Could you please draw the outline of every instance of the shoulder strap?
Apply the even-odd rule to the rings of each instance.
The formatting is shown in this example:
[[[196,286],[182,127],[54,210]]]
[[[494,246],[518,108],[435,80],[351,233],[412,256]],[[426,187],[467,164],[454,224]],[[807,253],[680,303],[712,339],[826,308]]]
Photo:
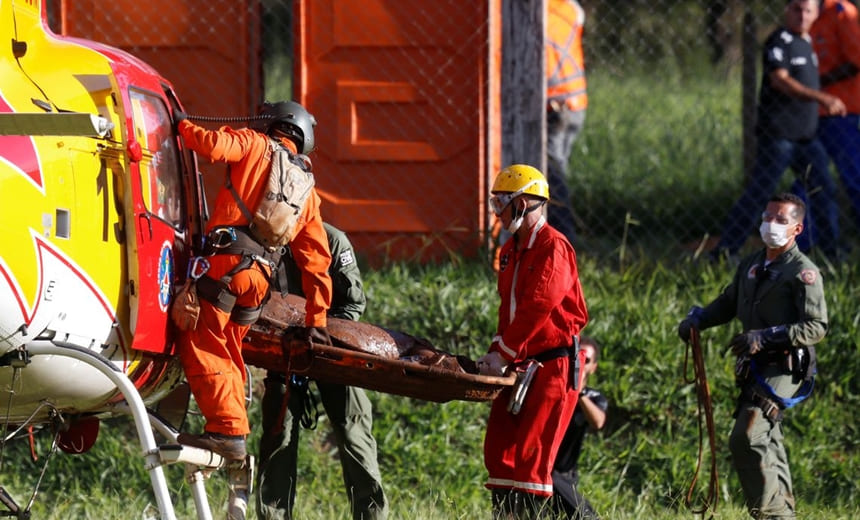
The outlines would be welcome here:
[[[228,169],[225,182],[225,186],[227,187],[234,199],[243,215],[249,222],[253,222],[253,217],[250,211],[244,202],[239,196],[232,183],[231,179],[232,165]],[[272,138],[267,136],[269,156],[271,158],[273,153],[280,145],[277,141]]]
[[[248,221],[248,222],[252,222],[253,218],[252,215],[247,207],[240,197],[232,184],[231,179],[232,166],[230,166],[227,171],[225,184],[228,189],[233,197],[243,215]]]

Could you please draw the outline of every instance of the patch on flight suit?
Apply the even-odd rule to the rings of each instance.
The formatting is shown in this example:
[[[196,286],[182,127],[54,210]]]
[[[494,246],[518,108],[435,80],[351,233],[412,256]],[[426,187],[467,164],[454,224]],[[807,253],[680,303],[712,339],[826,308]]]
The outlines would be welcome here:
[[[505,270],[509,263],[510,259],[508,254],[505,254],[500,257],[500,271],[505,271]]]
[[[812,269],[806,269],[800,272],[800,278],[805,284],[810,285],[816,281],[817,275],[816,271]]]
[[[759,264],[753,264],[749,269],[747,273],[747,278],[750,279],[755,279],[756,277],[756,273],[759,267]]]
[[[345,267],[354,263],[354,259],[353,255],[352,250],[346,250],[339,254],[339,259],[340,265]]]

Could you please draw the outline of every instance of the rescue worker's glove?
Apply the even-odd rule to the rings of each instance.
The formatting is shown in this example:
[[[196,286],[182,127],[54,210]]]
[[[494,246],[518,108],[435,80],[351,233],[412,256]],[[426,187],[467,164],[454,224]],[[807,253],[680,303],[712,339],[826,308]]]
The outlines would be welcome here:
[[[182,121],[187,119],[188,117],[186,113],[178,109],[173,111],[173,126],[174,130],[178,132],[179,125]]]
[[[678,329],[678,334],[681,340],[686,342],[690,340],[691,329],[694,328],[699,329],[700,321],[704,311],[704,309],[694,305],[690,310],[687,315],[680,323]]]
[[[751,356],[763,350],[770,350],[783,348],[791,345],[791,341],[788,333],[788,329],[785,325],[781,325],[762,329],[753,329],[736,335],[730,342],[728,346],[736,356],[747,354]]]
[[[754,329],[735,335],[729,343],[729,347],[735,356],[747,355],[751,356],[756,354],[762,350],[765,342],[764,331],[760,329]]]
[[[480,374],[492,376],[503,376],[507,368],[507,363],[503,356],[498,351],[492,351],[478,359],[476,363]]]
[[[306,340],[309,342],[314,344],[327,345],[331,346],[333,344],[326,327],[306,327]]]

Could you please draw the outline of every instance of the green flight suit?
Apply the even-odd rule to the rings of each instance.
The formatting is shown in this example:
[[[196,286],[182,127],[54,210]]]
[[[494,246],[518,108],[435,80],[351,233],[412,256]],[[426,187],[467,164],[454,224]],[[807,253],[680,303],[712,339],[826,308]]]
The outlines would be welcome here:
[[[715,300],[705,307],[699,322],[700,330],[726,323],[737,316],[745,331],[785,326],[780,346],[765,344],[762,352],[752,357],[759,375],[782,399],[791,398],[802,385],[804,379],[814,372],[814,346],[827,334],[827,311],[821,275],[816,265],[800,252],[796,244],[765,267],[765,249],[746,258],[740,264],[732,281]],[[752,375],[737,381],[741,389],[735,422],[729,441],[733,462],[741,483],[749,513],[756,519],[795,518],[795,503],[788,461],[783,441],[783,429],[780,422],[766,417],[760,402],[755,404],[749,393],[752,389],[762,395],[764,387]],[[774,352],[804,348],[802,354],[811,356],[811,367],[805,375],[789,371],[785,363],[785,357]]]
[[[377,446],[372,431],[372,405],[363,389],[343,385],[316,381],[320,399],[331,424],[338,449],[343,473],[343,478],[354,519],[371,520],[386,519],[388,511],[388,504],[382,485],[377,459]],[[269,372],[265,381],[265,391],[262,401],[262,435],[260,440],[257,511],[259,519],[291,519],[295,499],[297,476],[297,456],[300,420],[296,419],[302,415],[303,395],[295,388],[291,388],[282,431],[278,432],[276,423],[281,415],[283,399],[287,390],[285,374]],[[332,278],[333,294],[329,317],[358,320],[365,309],[366,301],[360,274],[352,247],[345,234],[332,226],[325,224],[333,262],[328,270]],[[301,295],[301,280],[298,268],[287,253],[284,257],[286,263],[289,292]]]

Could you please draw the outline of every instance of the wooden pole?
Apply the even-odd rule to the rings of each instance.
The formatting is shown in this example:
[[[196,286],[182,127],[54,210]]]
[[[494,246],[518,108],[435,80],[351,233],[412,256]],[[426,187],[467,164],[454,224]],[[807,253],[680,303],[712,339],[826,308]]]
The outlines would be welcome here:
[[[501,162],[503,167],[515,163],[531,165],[546,173],[546,88],[544,47],[546,0],[502,0],[501,122]]]

